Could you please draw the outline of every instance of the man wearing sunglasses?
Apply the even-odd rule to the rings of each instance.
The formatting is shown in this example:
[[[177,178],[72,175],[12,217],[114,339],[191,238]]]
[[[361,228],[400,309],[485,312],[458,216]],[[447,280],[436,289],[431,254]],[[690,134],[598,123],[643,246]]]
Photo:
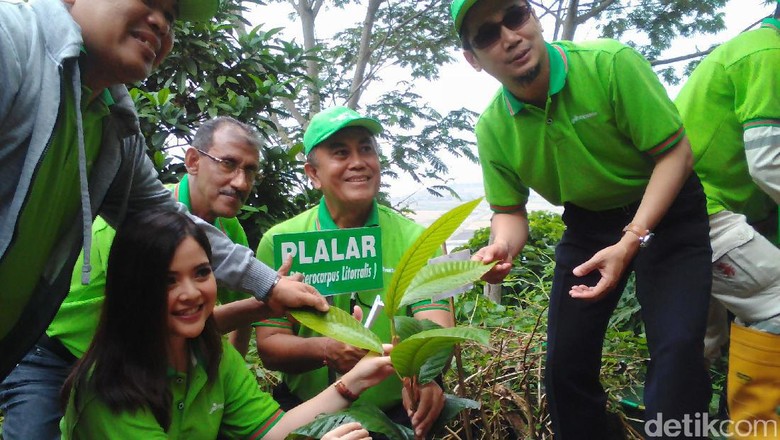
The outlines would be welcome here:
[[[545,43],[540,22],[525,0],[454,0],[450,8],[468,63],[498,79],[503,86],[477,122],[476,133],[488,201],[494,212],[492,224],[493,243],[475,253],[474,259],[498,263],[483,279],[497,284],[509,273],[513,258],[522,251],[529,232],[525,207],[531,187],[553,204],[565,206],[563,217],[567,229],[556,251],[556,266],[549,306],[545,384],[556,439],[607,439],[606,395],[599,381],[603,336],[630,273],[634,272],[651,357],[644,394],[647,418],[684,421],[707,412],[711,388],[703,356],[703,342],[711,278],[707,217],[702,187],[692,169],[692,155],[679,115],[647,61],[634,50],[610,39],[579,44],[570,42]]]

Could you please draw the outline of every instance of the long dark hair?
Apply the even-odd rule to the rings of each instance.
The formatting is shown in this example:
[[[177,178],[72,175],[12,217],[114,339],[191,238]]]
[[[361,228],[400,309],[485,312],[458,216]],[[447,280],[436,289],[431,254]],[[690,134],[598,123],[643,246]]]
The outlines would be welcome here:
[[[104,303],[98,327],[90,348],[76,365],[64,385],[62,394],[63,402],[66,406],[72,389],[78,409],[79,393],[86,390],[93,392],[114,412],[133,411],[148,407],[165,430],[171,425],[171,395],[168,385],[167,275],[176,249],[185,238],[192,237],[201,245],[211,263],[211,248],[205,233],[184,214],[173,212],[146,212],[129,217],[118,229],[109,254]],[[189,347],[204,365],[210,381],[215,378],[221,356],[221,337],[216,327],[213,317],[209,317],[200,336],[189,341]]]

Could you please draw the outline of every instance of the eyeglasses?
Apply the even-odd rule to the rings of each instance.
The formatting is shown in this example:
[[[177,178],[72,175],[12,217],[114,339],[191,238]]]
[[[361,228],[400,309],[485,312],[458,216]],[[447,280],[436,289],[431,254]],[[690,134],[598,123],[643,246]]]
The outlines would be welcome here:
[[[239,169],[243,172],[245,177],[249,182],[253,182],[257,180],[261,180],[263,177],[262,171],[261,171],[255,167],[247,166],[249,167],[239,168],[239,164],[230,159],[224,159],[218,158],[206,152],[196,148],[195,150],[217,163],[219,169],[222,172],[229,175],[234,175]]]
[[[503,18],[500,22],[486,23],[479,28],[472,40],[473,47],[477,49],[486,49],[500,40],[503,26],[512,31],[520,29],[528,20],[532,14],[532,8],[528,5],[513,5],[507,9]]]

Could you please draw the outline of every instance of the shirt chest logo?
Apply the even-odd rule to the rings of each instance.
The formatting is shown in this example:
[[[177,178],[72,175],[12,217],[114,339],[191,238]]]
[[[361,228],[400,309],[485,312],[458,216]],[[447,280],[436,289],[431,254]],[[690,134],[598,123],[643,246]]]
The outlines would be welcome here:
[[[574,116],[571,120],[571,124],[573,125],[580,121],[592,118],[598,115],[598,113],[596,112],[590,112],[592,113],[588,113]]]
[[[209,411],[209,413],[210,415],[219,410],[224,409],[224,404],[214,402],[211,407]]]

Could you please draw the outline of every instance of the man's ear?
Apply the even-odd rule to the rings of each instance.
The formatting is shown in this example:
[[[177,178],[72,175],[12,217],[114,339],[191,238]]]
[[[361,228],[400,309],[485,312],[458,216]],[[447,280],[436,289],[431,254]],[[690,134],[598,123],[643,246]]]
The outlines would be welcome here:
[[[318,176],[317,169],[313,165],[308,162],[304,163],[304,171],[311,181],[315,189],[321,189],[322,185],[320,180]]]
[[[188,174],[197,175],[199,167],[200,159],[200,153],[193,147],[186,150],[184,159],[184,163],[187,170]]]
[[[479,61],[473,51],[471,50],[464,49],[463,52],[464,57],[471,66],[478,72],[482,71],[482,67]]]

